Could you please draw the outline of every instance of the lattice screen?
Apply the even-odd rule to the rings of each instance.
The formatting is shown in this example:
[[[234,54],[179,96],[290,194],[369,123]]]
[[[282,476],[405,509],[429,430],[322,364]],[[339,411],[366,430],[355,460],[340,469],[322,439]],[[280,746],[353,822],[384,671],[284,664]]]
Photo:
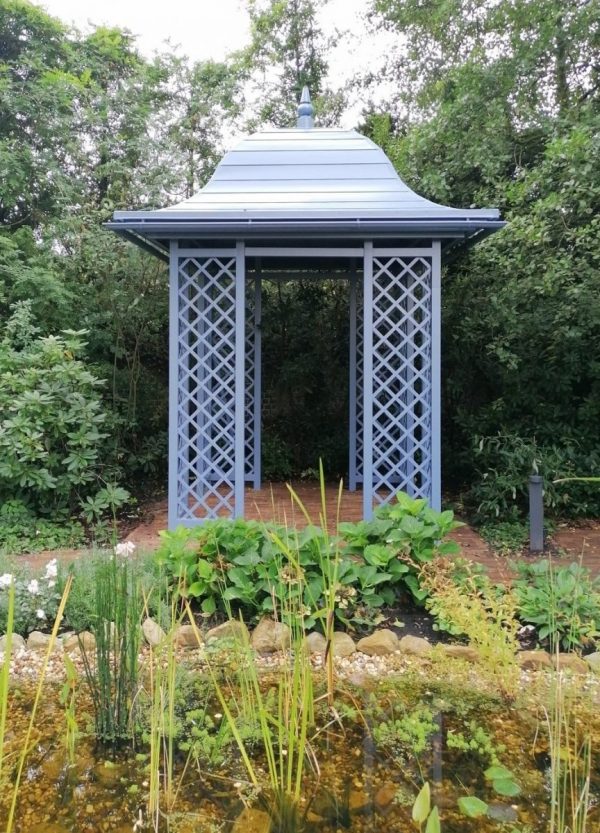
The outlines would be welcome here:
[[[373,371],[372,375],[373,425],[373,498],[375,503],[386,503],[399,489],[431,500],[432,476],[431,422],[431,258],[405,256],[379,257],[375,254],[373,261]]]
[[[178,302],[179,310],[178,351],[177,489],[177,522],[195,522],[201,518],[234,514],[235,404],[235,328],[236,257],[180,257],[178,263]]]

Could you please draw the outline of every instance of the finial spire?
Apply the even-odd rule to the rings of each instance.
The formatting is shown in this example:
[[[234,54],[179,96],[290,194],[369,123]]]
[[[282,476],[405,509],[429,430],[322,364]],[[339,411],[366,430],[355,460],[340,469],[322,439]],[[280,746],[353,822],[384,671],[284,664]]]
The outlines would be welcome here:
[[[302,92],[299,105],[297,111],[298,116],[297,123],[297,127],[301,129],[309,129],[314,127],[314,109],[311,100],[309,91],[307,86],[304,86]]]

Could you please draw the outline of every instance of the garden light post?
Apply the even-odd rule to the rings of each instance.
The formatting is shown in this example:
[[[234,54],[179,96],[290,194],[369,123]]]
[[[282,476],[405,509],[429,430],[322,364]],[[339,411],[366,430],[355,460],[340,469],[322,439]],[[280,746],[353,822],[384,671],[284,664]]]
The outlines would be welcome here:
[[[544,549],[544,528],[543,505],[543,478],[539,475],[531,475],[529,478],[529,515],[530,537],[530,551],[536,553],[541,553]]]

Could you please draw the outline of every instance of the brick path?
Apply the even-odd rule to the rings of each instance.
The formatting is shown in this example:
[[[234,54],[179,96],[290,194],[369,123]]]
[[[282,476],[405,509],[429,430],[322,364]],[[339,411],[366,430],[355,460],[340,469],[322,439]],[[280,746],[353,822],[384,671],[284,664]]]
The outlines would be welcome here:
[[[305,522],[301,509],[292,500],[285,483],[266,484],[260,491],[246,489],[246,518],[274,522],[303,526]],[[582,559],[595,575],[600,575],[600,523],[596,522],[586,526],[560,528],[550,543],[550,549],[557,558],[565,557],[567,561]],[[495,554],[477,532],[469,526],[464,526],[451,535],[460,545],[464,556],[485,566],[493,581],[510,581],[512,574],[508,558]],[[153,550],[159,543],[158,532],[167,527],[167,500],[156,501],[146,507],[142,522],[127,535],[126,539],[134,542],[141,549]],[[297,483],[294,488],[313,523],[320,525],[321,497],[319,485],[314,483]],[[359,521],[362,515],[362,493],[343,491],[339,515],[340,521]],[[78,556],[80,552],[72,549],[18,557],[34,566],[43,566],[52,558],[56,557],[66,564]],[[327,526],[332,533],[336,528],[338,494],[337,487],[330,485],[326,491]]]

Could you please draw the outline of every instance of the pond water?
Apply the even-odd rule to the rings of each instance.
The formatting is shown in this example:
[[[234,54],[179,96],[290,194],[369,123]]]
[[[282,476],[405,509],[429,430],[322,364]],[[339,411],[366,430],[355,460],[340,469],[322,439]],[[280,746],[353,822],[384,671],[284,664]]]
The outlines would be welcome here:
[[[347,686],[337,694],[335,714],[328,711],[325,700],[318,702],[311,742],[311,761],[304,776],[299,829],[327,833],[339,831],[401,833],[415,829],[410,813],[416,794],[426,780],[431,786],[433,801],[439,808],[444,833],[544,833],[548,830],[550,793],[548,741],[542,704],[547,692],[524,693],[517,701],[474,690],[467,681],[431,680],[417,673]],[[19,833],[126,833],[156,830],[177,833],[268,833],[260,798],[249,783],[237,746],[224,727],[215,696],[207,696],[208,682],[200,677],[187,686],[177,708],[177,752],[174,776],[176,795],[169,813],[163,797],[158,822],[149,819],[146,812],[149,786],[148,747],[144,740],[144,703],[139,710],[140,732],[136,746],[116,752],[94,743],[92,709],[83,682],[78,697],[77,718],[79,730],[74,763],[68,764],[64,740],[64,710],[59,701],[60,686],[48,685],[38,717],[19,798],[15,829]],[[14,752],[22,747],[34,692],[24,687],[12,690],[7,750]],[[571,714],[575,723],[587,728],[600,740],[599,712],[579,696],[573,700]],[[587,831],[600,831],[600,760],[594,756],[591,768],[591,808]],[[489,805],[486,816],[468,819],[459,809],[458,799],[474,795]],[[518,790],[496,790],[486,773],[492,765],[508,770]],[[260,744],[248,740],[257,768],[266,771]],[[0,829],[4,829],[9,794],[3,790],[0,812]]]

